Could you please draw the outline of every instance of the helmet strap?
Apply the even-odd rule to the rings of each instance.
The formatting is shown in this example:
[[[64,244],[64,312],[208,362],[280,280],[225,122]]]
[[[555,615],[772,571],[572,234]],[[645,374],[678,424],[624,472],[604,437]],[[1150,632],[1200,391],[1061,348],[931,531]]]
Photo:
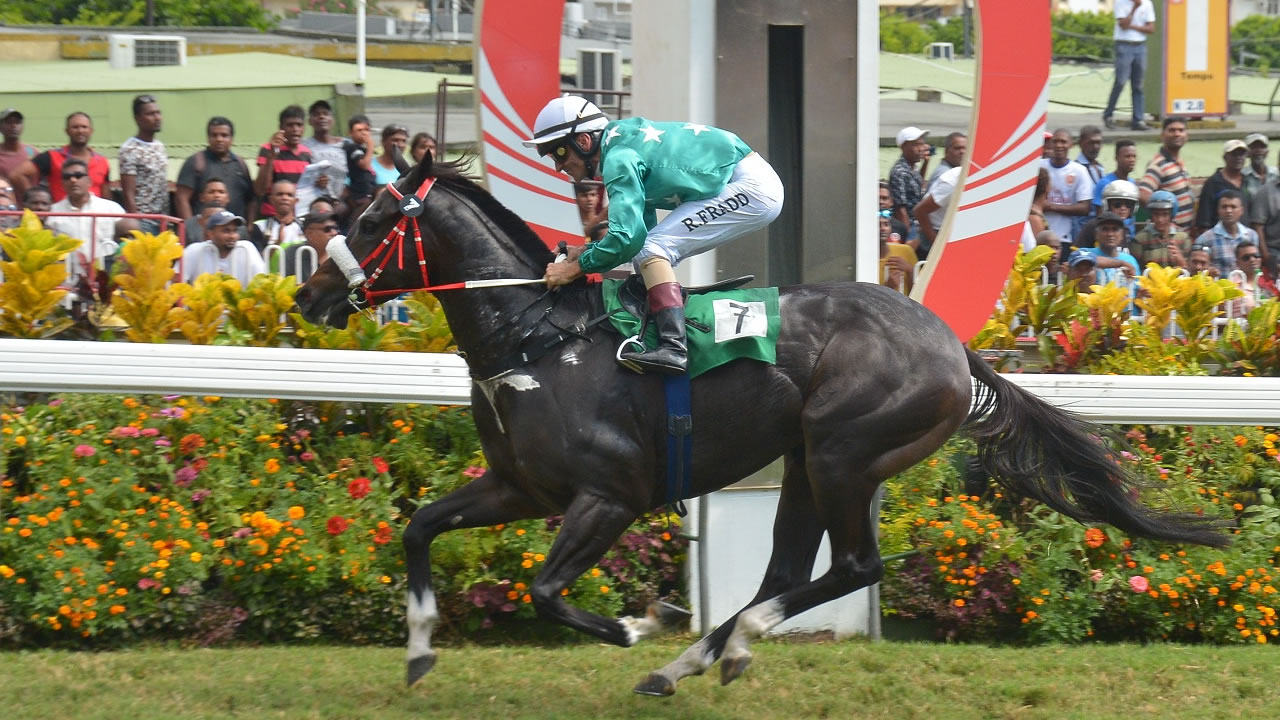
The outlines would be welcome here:
[[[590,138],[590,143],[588,148],[584,150],[576,141],[576,134],[568,143],[571,148],[583,161],[586,172],[586,178],[594,180],[597,176],[598,155],[600,148],[603,131],[594,131],[586,133]]]

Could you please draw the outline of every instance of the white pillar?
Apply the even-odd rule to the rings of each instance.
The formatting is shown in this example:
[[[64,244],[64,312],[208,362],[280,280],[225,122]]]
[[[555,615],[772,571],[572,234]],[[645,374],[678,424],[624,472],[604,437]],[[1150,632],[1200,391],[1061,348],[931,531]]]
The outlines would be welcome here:
[[[879,61],[879,9],[876,3],[859,2],[857,20],[857,67],[858,77],[856,119],[855,218],[855,281],[878,283],[879,247],[878,201],[879,101],[878,85]]]

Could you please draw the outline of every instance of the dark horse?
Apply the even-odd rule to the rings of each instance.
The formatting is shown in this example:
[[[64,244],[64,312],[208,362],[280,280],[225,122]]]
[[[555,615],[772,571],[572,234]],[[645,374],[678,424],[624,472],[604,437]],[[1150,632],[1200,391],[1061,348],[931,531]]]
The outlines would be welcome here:
[[[929,456],[962,426],[977,440],[982,468],[1004,487],[1083,522],[1105,522],[1137,537],[1213,545],[1226,543],[1212,521],[1194,515],[1156,512],[1137,503],[1133,485],[1092,426],[1017,387],[993,371],[928,309],[885,287],[858,282],[783,287],[777,365],[739,359],[693,381],[692,497],[726,487],[782,456],[786,465],[773,532],[773,551],[762,583],[752,603],[635,687],[638,693],[670,695],[681,678],[702,673],[722,658],[722,683],[738,677],[750,662],[749,642],[791,616],[879,581],[883,573],[871,504],[881,482]],[[581,281],[551,293],[536,285],[441,292],[437,295],[473,376],[472,411],[490,468],[483,476],[415,513],[403,536],[408,568],[408,682],[413,683],[435,664],[429,637],[437,618],[428,547],[444,531],[563,513],[563,526],[530,592],[539,615],[625,647],[664,627],[664,612],[619,619],[603,617],[569,605],[560,593],[597,562],[636,517],[664,503],[666,456],[664,393],[661,378],[620,369],[613,356],[620,338],[582,327],[603,312],[599,289]],[[431,163],[430,154],[395,186],[407,196],[435,177],[421,216],[423,251],[433,284],[499,278],[540,278],[553,255],[527,225],[464,175],[462,164]],[[343,327],[352,311],[347,280],[331,258],[296,294],[304,317]],[[347,241],[356,260],[368,257],[400,219],[399,205],[386,191],[362,215]],[[403,264],[390,262],[373,289],[422,287],[414,243],[405,243]],[[810,577],[823,532],[830,537],[830,570],[816,580]]]

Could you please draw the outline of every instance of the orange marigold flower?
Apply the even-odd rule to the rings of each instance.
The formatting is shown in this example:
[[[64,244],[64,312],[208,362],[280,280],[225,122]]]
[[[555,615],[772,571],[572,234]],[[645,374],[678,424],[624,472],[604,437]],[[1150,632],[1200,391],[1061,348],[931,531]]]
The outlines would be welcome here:
[[[1104,532],[1098,528],[1088,528],[1085,532],[1085,542],[1088,547],[1093,548],[1098,548],[1106,542],[1107,538]]]

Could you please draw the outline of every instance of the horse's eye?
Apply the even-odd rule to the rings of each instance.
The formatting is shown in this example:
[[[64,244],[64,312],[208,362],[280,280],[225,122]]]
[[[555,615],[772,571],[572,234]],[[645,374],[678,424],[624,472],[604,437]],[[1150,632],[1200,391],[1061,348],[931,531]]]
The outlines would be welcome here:
[[[366,216],[361,219],[359,223],[359,228],[362,234],[372,234],[377,228],[377,221],[375,218]]]

